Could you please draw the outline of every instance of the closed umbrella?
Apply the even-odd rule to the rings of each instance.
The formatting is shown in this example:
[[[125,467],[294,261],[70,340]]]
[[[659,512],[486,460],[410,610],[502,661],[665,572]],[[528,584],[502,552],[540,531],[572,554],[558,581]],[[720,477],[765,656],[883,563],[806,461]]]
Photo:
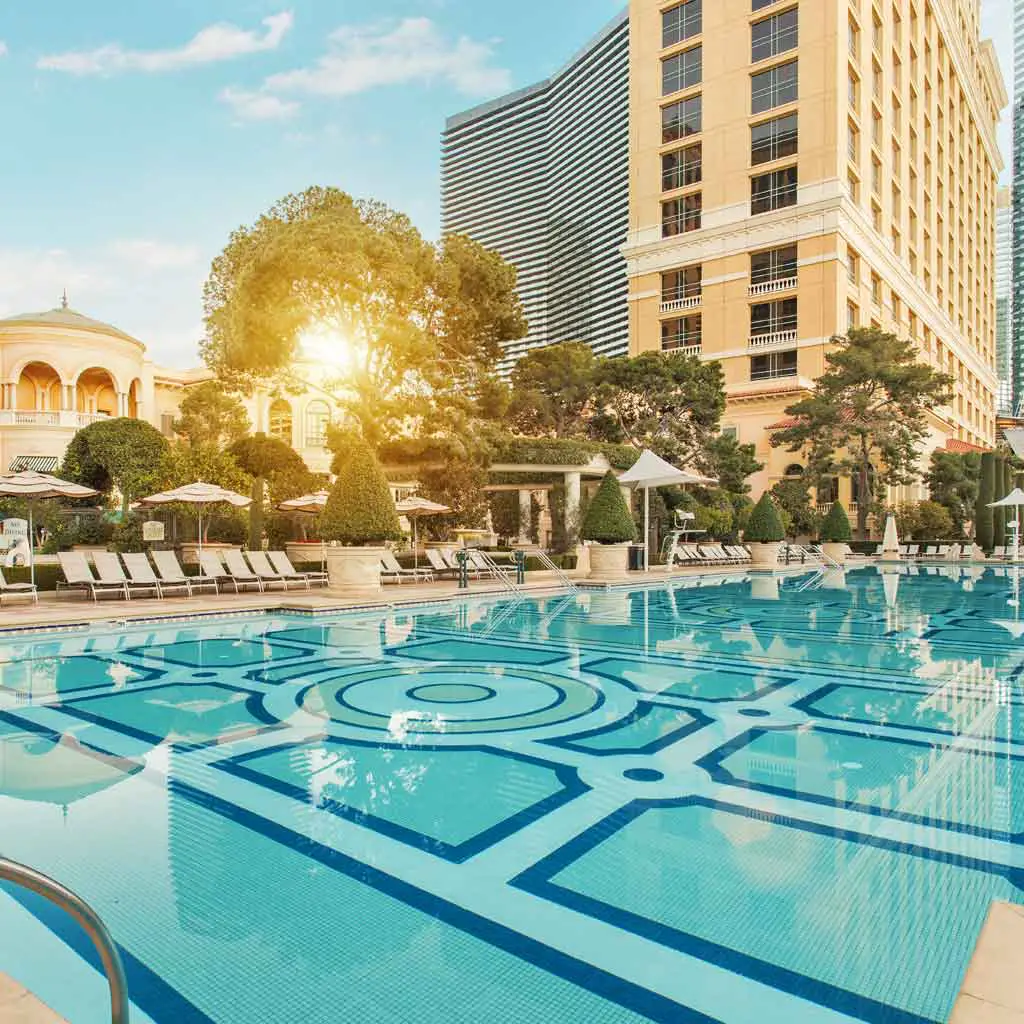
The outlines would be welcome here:
[[[675,467],[649,450],[644,450],[635,464],[618,478],[621,485],[644,488],[644,564],[646,572],[649,568],[649,488],[677,485],[694,484],[715,485],[717,480]]]
[[[17,473],[0,475],[0,496],[25,499],[28,503],[29,523],[29,556],[31,581],[35,583],[34,539],[33,524],[33,501],[60,498],[78,499],[96,496],[99,492],[94,489],[62,480],[52,475],[29,471],[22,471]]]
[[[887,515],[883,538],[882,555],[893,554],[899,555],[899,543],[896,520],[893,514]]]
[[[429,500],[418,496],[410,496],[396,503],[396,511],[400,514],[412,519],[414,535],[414,564],[418,569],[418,517],[423,516],[446,514],[452,511],[450,507]]]
[[[202,511],[206,506],[218,504],[229,504],[235,507],[247,507],[252,503],[252,498],[213,484],[196,482],[141,499],[139,504],[148,507],[178,504],[197,506],[199,510],[199,552],[201,556],[203,543],[203,520]]]
[[[305,495],[284,501],[276,506],[279,511],[300,513],[311,515],[319,515],[326,506],[330,494],[325,489]],[[322,567],[326,572],[326,552],[324,543],[321,538]]]

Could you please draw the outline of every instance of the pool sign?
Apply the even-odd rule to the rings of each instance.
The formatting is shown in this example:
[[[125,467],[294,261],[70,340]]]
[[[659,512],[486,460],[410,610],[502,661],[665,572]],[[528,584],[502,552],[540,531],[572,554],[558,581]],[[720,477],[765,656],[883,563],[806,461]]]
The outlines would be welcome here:
[[[143,540],[146,542],[162,542],[165,536],[164,532],[165,528],[163,523],[159,521],[146,521],[142,524]]]

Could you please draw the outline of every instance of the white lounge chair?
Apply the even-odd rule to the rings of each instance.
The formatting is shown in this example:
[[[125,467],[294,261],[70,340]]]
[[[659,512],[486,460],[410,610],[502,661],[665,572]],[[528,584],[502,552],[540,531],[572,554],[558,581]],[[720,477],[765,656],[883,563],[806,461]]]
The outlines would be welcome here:
[[[288,589],[289,581],[272,567],[263,551],[250,551],[245,551],[245,556],[242,560],[242,565],[248,565],[265,587],[268,587],[278,582],[284,590]],[[228,568],[234,573],[234,567],[232,563],[237,552],[226,552],[234,557],[228,561]],[[304,581],[298,581],[302,586],[306,586]]]
[[[223,564],[226,568],[227,576],[234,582],[236,589],[248,587],[254,587],[262,593],[264,589],[264,582],[248,565],[245,561],[240,550],[234,549],[228,549],[223,552]],[[212,553],[219,563],[220,559],[215,552]]]
[[[392,552],[388,551],[381,556],[381,563],[382,569],[381,576],[382,582],[394,578],[400,585],[403,580],[409,580],[415,582],[432,582],[434,578],[432,570],[427,568],[405,569],[400,565]]]
[[[325,586],[329,583],[329,574],[323,570],[317,571],[300,571],[296,569],[284,551],[268,551],[267,556],[274,569],[287,579],[304,580],[307,589],[315,583]]]
[[[0,605],[4,596],[13,597],[24,597],[29,598],[38,604],[38,592],[37,587],[33,584],[28,582],[18,583],[8,583],[4,577],[2,571],[0,571]]]
[[[143,551],[134,553],[123,553],[121,557],[130,580],[130,585],[140,587],[147,586],[155,590],[158,597],[162,599],[165,593],[180,590],[188,594],[189,590],[187,583],[182,581],[164,583],[157,577],[147,556]]]
[[[442,556],[441,550],[432,548],[428,548],[424,551],[431,568],[436,576],[458,576],[458,570],[447,563]]]
[[[126,587],[129,599],[137,592],[152,594],[160,597],[158,584],[154,581],[143,583],[133,583],[126,574],[117,554],[109,551],[96,551],[93,556],[95,567],[101,583],[113,585],[122,584]]]
[[[84,590],[97,602],[99,593],[109,593],[120,594],[125,600],[129,600],[127,582],[105,581],[95,578],[83,552],[71,552],[58,552],[58,560],[65,577],[64,582],[58,581],[57,592],[63,589]]]
[[[151,552],[162,587],[176,587],[185,586],[190,597],[195,591],[212,590],[215,594],[219,592],[217,580],[206,576],[187,576],[183,571],[174,552],[169,550]]]

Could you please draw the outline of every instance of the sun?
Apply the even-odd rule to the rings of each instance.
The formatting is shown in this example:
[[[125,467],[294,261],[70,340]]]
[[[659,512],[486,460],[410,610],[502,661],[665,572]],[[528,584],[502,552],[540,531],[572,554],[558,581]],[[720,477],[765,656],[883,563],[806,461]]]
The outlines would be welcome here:
[[[347,335],[333,327],[323,324],[314,324],[303,331],[299,337],[300,350],[303,357],[329,371],[342,375],[351,370],[354,364],[354,352],[352,343]]]

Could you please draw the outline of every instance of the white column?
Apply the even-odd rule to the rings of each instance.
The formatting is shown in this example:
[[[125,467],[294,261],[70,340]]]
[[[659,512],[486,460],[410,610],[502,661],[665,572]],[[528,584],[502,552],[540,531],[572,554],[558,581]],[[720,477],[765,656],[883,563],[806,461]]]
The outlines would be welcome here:
[[[14,410],[16,403],[16,390],[17,386],[15,382],[10,382],[5,385],[6,390],[5,395],[5,407],[10,410]]]
[[[519,490],[519,542],[525,544],[531,542],[530,530],[531,526],[532,510],[532,496],[530,490]]]
[[[119,417],[123,417],[127,416],[128,402],[128,397],[126,393],[118,391],[117,396],[118,401],[117,406],[117,414]]]
[[[571,537],[573,529],[578,530],[580,525],[578,520],[581,501],[581,474],[577,472],[570,472],[565,474],[565,494],[564,525],[567,537]]]

